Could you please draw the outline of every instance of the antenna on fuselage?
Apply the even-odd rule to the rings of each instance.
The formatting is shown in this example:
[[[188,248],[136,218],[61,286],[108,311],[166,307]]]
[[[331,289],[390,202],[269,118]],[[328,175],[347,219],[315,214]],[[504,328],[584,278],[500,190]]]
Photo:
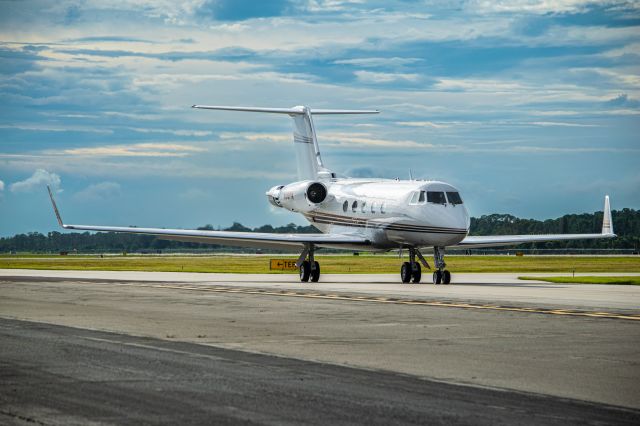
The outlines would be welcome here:
[[[410,167],[409,171],[410,179],[411,181],[415,179],[413,179],[412,169]]]

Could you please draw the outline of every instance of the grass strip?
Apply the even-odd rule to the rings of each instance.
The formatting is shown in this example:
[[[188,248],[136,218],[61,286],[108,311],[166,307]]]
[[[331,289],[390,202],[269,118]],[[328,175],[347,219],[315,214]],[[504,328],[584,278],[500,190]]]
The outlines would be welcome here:
[[[103,256],[49,256],[43,257],[29,257],[17,256],[0,258],[0,269],[84,270],[145,271],[176,272],[245,273],[284,273],[269,270],[269,259],[283,256],[220,255],[202,256]],[[446,256],[447,267],[452,273],[463,272],[481,273],[486,272],[538,273],[545,272],[557,273],[617,272],[640,272],[640,256],[595,256],[591,257],[571,256],[457,256]],[[316,255],[317,260],[321,263],[322,273],[399,273],[402,262],[407,261],[407,255],[401,259],[396,256],[380,255],[343,256],[337,255]],[[286,256],[285,258],[295,260],[297,256]],[[423,267],[423,273],[430,272]],[[286,273],[297,274],[295,270]]]
[[[618,276],[614,277],[592,276],[576,276],[578,277],[570,276],[546,277],[520,276],[522,277],[517,277],[521,280],[534,280],[555,283],[569,283],[592,284],[604,284],[627,285],[640,285],[640,276]]]

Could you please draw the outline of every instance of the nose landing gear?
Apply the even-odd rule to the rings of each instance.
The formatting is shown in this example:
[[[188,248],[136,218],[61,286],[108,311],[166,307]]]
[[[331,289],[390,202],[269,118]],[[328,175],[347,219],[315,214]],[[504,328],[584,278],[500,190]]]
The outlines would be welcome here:
[[[434,264],[437,269],[433,274],[433,283],[437,285],[438,284],[449,284],[451,281],[451,275],[449,271],[445,269],[446,265],[444,258],[444,247],[434,247]]]
[[[315,248],[313,244],[307,244],[303,250],[296,264],[299,268],[299,274],[301,282],[307,282],[311,279],[311,282],[318,282],[320,277],[320,266],[318,262],[314,260],[314,254]]]

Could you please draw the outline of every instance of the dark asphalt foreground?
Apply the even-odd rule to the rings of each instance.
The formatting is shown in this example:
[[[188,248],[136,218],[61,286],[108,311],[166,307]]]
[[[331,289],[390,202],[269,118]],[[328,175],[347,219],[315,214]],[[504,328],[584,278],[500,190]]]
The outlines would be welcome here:
[[[0,424],[159,424],[440,424],[640,424],[640,411],[540,395],[442,383],[394,373],[365,370],[180,342],[168,341],[16,320],[0,319]]]

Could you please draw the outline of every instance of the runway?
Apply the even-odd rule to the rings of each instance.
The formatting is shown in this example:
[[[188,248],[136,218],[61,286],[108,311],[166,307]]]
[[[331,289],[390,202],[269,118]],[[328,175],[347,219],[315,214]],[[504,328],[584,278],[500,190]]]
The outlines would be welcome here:
[[[570,274],[552,273],[464,273],[454,274],[454,285],[412,284],[400,284],[398,274],[323,274],[321,283],[300,283],[296,274],[245,274],[112,271],[36,270],[0,269],[0,277],[46,277],[77,280],[100,280],[161,283],[187,283],[199,285],[221,285],[236,288],[259,288],[269,290],[312,291],[317,290],[327,293],[350,294],[411,299],[432,299],[480,304],[486,303],[514,305],[547,309],[571,309],[620,312],[634,315],[640,313],[640,287],[628,286],[565,284],[555,284],[539,281],[524,281],[517,278],[522,275],[547,276],[561,276]],[[585,273],[592,276],[640,275],[640,273]]]
[[[129,424],[239,424],[445,424],[493,425],[498,424],[638,424],[640,415],[636,412],[595,404],[537,395],[455,385],[385,372],[364,370],[179,342],[137,337],[36,323],[0,319],[0,328],[3,387],[0,393],[0,419],[1,423],[72,424],[104,423]]]
[[[0,270],[0,317],[110,332],[123,336],[140,336],[210,349],[226,349],[242,354],[271,354],[289,360],[327,367],[348,367],[362,374],[385,374],[393,377],[458,386],[451,403],[462,403],[453,410],[463,416],[479,407],[461,404],[495,389],[510,398],[523,393],[540,398],[593,406],[610,413],[611,406],[621,407],[637,421],[640,404],[640,321],[609,316],[574,316],[540,310],[614,313],[632,317],[640,315],[640,287],[634,286],[566,285],[518,281],[506,274],[459,274],[459,284],[445,286],[397,284],[397,276],[375,275],[324,276],[322,283],[302,285],[289,275],[169,274],[121,272]],[[409,423],[439,413],[442,424],[452,419],[429,406],[422,395],[419,403],[407,396],[408,404],[427,404],[426,413],[415,407],[407,410],[418,416],[400,421]],[[538,410],[524,405],[506,410],[522,414],[519,423],[530,422],[527,414]],[[568,422],[582,423],[586,418],[571,417],[574,409],[566,408]],[[620,417],[609,415],[604,423],[620,423]],[[553,423],[556,414],[532,423]],[[472,305],[494,306],[483,310]],[[497,309],[501,304],[515,309]],[[422,304],[409,301],[432,301]],[[516,405],[525,403],[515,398]]]

